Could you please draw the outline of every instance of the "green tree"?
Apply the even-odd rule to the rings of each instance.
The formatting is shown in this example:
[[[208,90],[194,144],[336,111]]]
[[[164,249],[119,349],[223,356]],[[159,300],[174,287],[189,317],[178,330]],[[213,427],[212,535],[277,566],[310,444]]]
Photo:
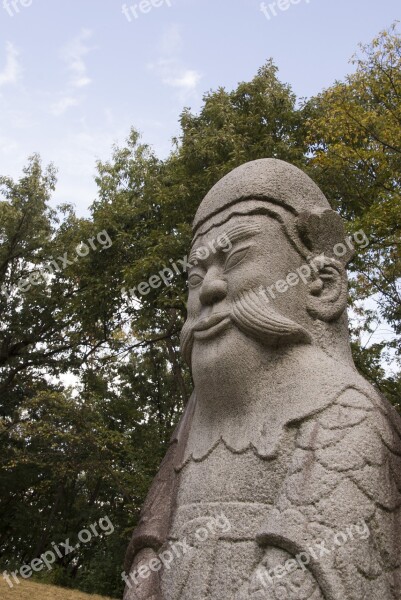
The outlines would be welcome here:
[[[381,319],[390,324],[397,337],[389,342],[380,345],[382,358],[385,351],[394,348],[400,357],[401,309],[400,278],[401,274],[401,39],[395,23],[391,28],[382,32],[369,45],[361,46],[361,55],[353,58],[355,72],[309,101],[305,109],[307,115],[308,139],[312,156],[309,167],[313,176],[323,188],[332,205],[347,219],[350,233],[362,229],[371,241],[365,249],[359,248],[353,264],[354,274],[351,291],[351,299],[354,303],[374,297],[377,303],[374,320],[370,311],[366,312],[366,330],[371,331]],[[369,376],[372,353],[377,354],[379,346],[362,351],[360,345],[356,354],[358,366]],[[399,398],[401,387],[400,377],[394,376],[391,394],[395,402]],[[384,383],[385,377],[377,375],[372,378],[379,387],[389,392],[389,382]]]

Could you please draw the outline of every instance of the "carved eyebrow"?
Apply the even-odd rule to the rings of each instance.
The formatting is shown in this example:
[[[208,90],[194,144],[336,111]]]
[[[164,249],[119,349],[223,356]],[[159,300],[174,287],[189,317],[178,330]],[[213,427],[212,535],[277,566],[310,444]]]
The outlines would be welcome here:
[[[231,229],[225,233],[226,237],[228,238],[231,243],[238,241],[244,238],[250,237],[262,231],[261,225],[257,224],[241,224]]]
[[[257,224],[240,224],[230,229],[217,237],[225,236],[231,243],[250,237],[262,231],[261,225]],[[200,244],[197,248],[193,248],[190,253],[189,260],[190,263],[197,258],[196,253],[198,248],[204,247]]]
[[[197,253],[196,255],[197,249],[197,248],[193,249],[192,249],[189,256],[189,263],[192,264],[195,259],[197,260],[201,260],[197,258]],[[203,246],[198,246],[201,247]],[[195,262],[194,264],[196,264]]]

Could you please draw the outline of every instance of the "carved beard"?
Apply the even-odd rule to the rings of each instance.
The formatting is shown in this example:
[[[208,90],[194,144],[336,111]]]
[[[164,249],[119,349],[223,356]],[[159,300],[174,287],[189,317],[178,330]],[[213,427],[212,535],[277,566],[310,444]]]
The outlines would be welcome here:
[[[267,297],[252,290],[240,292],[232,304],[229,316],[233,324],[245,335],[267,346],[274,346],[298,343],[311,343],[311,336],[301,325],[285,317],[272,308]],[[183,327],[181,334],[181,349],[185,360],[190,366],[192,350],[194,342],[194,331],[198,318],[189,316]]]

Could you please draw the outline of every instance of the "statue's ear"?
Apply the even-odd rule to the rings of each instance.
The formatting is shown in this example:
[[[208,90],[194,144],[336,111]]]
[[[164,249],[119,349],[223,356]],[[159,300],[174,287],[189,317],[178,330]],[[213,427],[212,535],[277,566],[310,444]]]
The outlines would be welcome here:
[[[343,219],[334,211],[329,209],[313,212],[307,211],[300,213],[296,221],[296,228],[302,242],[309,253],[316,256],[322,253],[334,258],[334,256],[340,257],[343,264],[348,264],[354,255],[355,251],[353,244],[346,236]],[[339,248],[340,254],[335,252]]]
[[[315,318],[327,322],[333,321],[338,319],[347,307],[347,296],[348,290],[346,270],[342,263],[334,259],[322,256],[319,256],[312,261],[311,265],[314,269],[316,278],[309,284],[309,295],[307,303],[307,311]]]

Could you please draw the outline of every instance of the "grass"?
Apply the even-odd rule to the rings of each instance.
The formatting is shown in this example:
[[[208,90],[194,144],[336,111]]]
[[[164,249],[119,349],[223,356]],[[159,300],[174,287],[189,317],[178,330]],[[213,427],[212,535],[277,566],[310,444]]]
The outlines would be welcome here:
[[[102,596],[85,594],[81,592],[69,589],[35,583],[28,581],[22,581],[18,586],[16,583],[12,589],[0,576],[0,596],[1,600],[113,600]]]

